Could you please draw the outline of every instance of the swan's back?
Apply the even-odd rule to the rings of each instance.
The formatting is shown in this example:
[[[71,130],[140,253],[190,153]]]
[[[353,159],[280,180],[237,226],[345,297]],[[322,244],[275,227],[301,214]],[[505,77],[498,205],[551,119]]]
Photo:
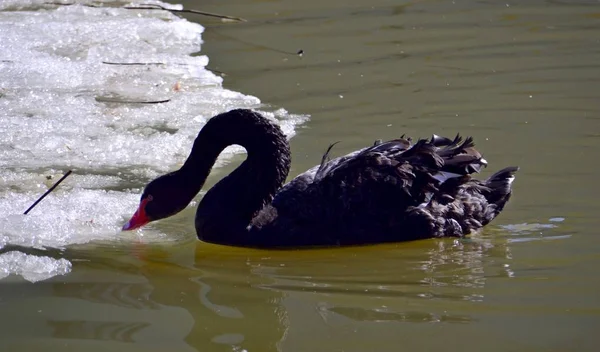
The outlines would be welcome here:
[[[249,228],[253,241],[263,241],[271,246],[332,245],[347,245],[402,241],[423,238],[449,236],[462,236],[487,224],[500,212],[511,194],[510,184],[514,178],[513,174],[518,168],[506,168],[485,181],[474,180],[470,175],[479,172],[487,163],[476,149],[470,137],[463,140],[460,136],[450,139],[434,135],[430,140],[422,139],[413,144],[409,138],[401,138],[385,142],[377,142],[372,146],[333,160],[328,159],[331,146],[324,156],[321,164],[300,175],[284,186],[276,195],[271,205],[267,206],[253,221]]]

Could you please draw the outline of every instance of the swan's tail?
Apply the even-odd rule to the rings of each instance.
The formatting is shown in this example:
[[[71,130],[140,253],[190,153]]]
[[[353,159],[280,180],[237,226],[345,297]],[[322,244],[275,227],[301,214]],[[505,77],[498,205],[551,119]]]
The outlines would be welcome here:
[[[502,211],[506,203],[510,198],[512,192],[511,185],[515,178],[515,173],[520,169],[517,167],[507,167],[497,172],[491,176],[484,182],[485,186],[489,188],[489,192],[486,196],[488,203],[496,206],[495,213],[497,214]]]

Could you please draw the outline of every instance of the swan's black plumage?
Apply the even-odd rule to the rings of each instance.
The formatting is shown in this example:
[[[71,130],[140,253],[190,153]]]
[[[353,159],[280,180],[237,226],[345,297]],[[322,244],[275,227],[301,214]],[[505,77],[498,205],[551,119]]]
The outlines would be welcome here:
[[[282,248],[371,244],[448,236],[461,237],[486,225],[498,215],[510,197],[516,167],[505,168],[483,181],[472,178],[471,174],[478,172],[488,164],[474,147],[473,139],[457,136],[453,139],[437,136],[415,141],[405,137],[385,142],[377,141],[370,147],[330,160],[331,145],[318,165],[298,176],[282,187],[290,167],[290,152],[288,142],[278,126],[256,112],[240,109],[220,114],[208,121],[197,137],[190,155],[181,169],[160,177],[149,184],[144,191],[140,208],[124,229],[136,228],[148,222],[169,216],[183,209],[200,190],[220,152],[228,145],[239,144],[246,148],[248,157],[240,166],[210,189],[199,204],[195,223],[198,236],[203,241],[231,245],[268,248]]]

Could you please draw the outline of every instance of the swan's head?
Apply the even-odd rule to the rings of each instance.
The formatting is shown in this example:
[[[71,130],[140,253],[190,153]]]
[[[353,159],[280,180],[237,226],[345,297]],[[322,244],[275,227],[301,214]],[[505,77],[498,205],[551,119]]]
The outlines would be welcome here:
[[[141,227],[152,221],[167,218],[177,213],[186,208],[195,194],[194,192],[190,192],[186,182],[183,182],[176,172],[164,175],[154,180],[147,185],[141,197],[138,208],[131,218],[122,228],[123,231],[133,230]]]

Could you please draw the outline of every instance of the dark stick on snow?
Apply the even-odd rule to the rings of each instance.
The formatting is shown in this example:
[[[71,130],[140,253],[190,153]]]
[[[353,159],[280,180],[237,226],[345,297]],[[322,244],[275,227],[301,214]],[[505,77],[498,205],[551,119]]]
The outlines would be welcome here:
[[[181,10],[171,9],[155,4],[141,4],[137,6],[125,6],[122,8],[129,9],[154,10],[163,10],[168,11],[172,13],[188,13],[220,18],[229,20],[242,22],[246,22],[246,20],[242,18],[212,13],[195,10],[191,10],[183,9]],[[67,6],[75,5],[75,2],[71,3],[53,2],[44,2],[48,5]],[[79,4],[82,6],[98,8],[103,7],[102,5],[86,4]]]
[[[110,65],[132,66],[140,66],[159,65],[166,65],[166,63],[158,62],[150,62],[146,63],[140,62],[114,62],[102,61],[103,64]]]
[[[104,103],[108,103],[129,104],[160,104],[167,103],[171,101],[171,99],[158,100],[154,101],[131,101],[114,99],[110,98],[96,97],[96,101]]]
[[[101,63],[108,65],[132,66],[139,66],[160,65],[167,65],[166,63],[160,62],[150,62],[146,63],[142,62],[114,62],[104,61]],[[223,76],[227,74],[226,73],[215,69],[212,69],[206,66],[204,66],[205,69],[212,72]],[[189,66],[189,64],[175,63],[173,65]]]
[[[168,11],[174,13],[188,13],[201,15],[236,21],[242,22],[246,22],[246,20],[242,18],[224,15],[195,10],[191,10],[183,9],[182,10],[170,9],[159,5],[153,4],[141,4],[137,6],[124,6],[123,8],[127,9],[150,10],[161,10]]]
[[[62,177],[50,188],[40,197],[24,212],[24,215],[26,215],[43,199],[51,192],[67,177],[72,173],[72,170],[68,170],[63,177]]]
[[[167,103],[171,101],[171,99],[164,99],[166,100],[148,101],[123,101],[123,103],[136,104],[160,104]]]
[[[222,76],[226,76],[227,74],[224,72],[214,69],[210,68],[206,66],[205,65],[205,69],[209,71]]]

